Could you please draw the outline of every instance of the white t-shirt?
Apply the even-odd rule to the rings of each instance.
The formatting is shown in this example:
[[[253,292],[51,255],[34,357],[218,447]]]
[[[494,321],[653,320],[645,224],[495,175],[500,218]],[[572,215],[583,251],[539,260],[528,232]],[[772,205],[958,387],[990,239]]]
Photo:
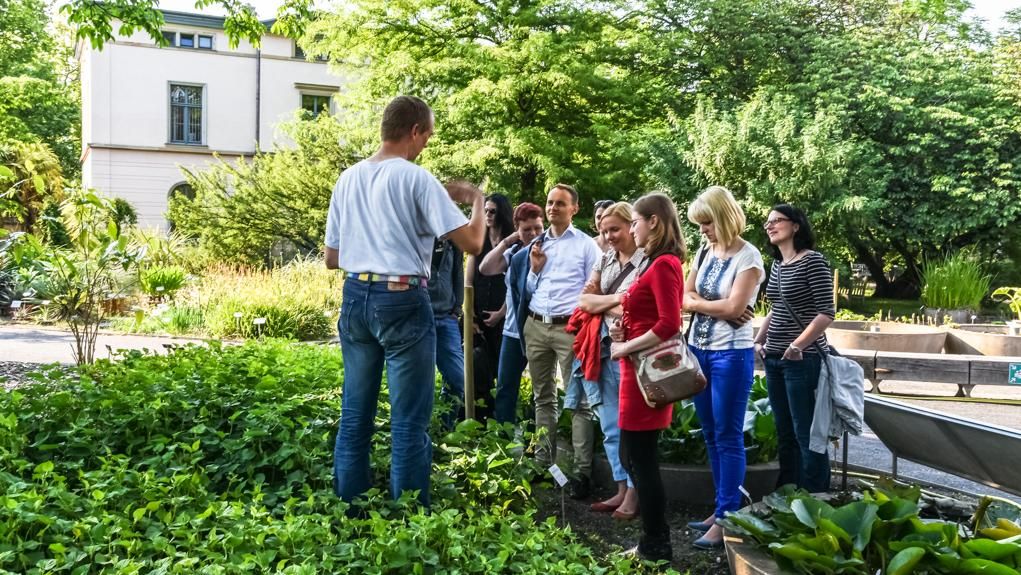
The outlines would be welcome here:
[[[754,305],[759,288],[765,276],[763,262],[760,252],[750,243],[745,242],[744,246],[734,255],[726,259],[716,258],[710,247],[696,275],[696,291],[705,300],[721,300],[729,297],[737,275],[746,270],[754,268],[758,270],[758,279],[755,288],[749,296],[748,305]],[[744,349],[753,348],[753,329],[751,321],[736,329],[725,320],[695,313],[689,339],[689,343],[700,349],[715,350]],[[697,251],[692,262],[697,263]]]
[[[364,160],[345,170],[338,179],[333,191],[327,218],[325,245],[339,251],[339,267],[347,272],[430,277],[431,252],[435,239],[467,224],[468,220],[449,196],[443,185],[425,169],[401,157],[376,162]]]

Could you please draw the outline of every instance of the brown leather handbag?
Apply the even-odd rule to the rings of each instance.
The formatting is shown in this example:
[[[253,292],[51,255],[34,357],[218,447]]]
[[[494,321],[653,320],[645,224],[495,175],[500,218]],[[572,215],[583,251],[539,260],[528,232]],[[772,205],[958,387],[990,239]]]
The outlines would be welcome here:
[[[688,347],[682,334],[678,333],[675,337],[666,340],[655,346],[630,355],[634,365],[638,384],[645,401],[651,408],[661,408],[680,400],[690,398],[705,389],[707,381],[702,372],[697,359]]]

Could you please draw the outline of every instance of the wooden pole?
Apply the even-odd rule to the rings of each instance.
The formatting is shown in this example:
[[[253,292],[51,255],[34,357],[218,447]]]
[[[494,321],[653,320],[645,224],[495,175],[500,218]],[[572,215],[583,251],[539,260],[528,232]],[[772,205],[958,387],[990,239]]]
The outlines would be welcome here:
[[[464,286],[464,293],[463,309],[464,327],[464,395],[465,419],[475,419],[474,361],[474,286]]]
[[[834,311],[839,310],[839,269],[834,269],[833,282],[833,295]]]

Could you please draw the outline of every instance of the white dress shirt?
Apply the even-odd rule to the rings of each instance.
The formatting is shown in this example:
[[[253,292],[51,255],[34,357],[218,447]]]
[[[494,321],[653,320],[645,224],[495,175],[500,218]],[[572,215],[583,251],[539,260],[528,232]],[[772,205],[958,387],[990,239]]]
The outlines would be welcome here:
[[[572,224],[559,236],[554,236],[551,228],[544,234],[542,248],[547,257],[545,265],[537,274],[532,271],[530,263],[527,281],[529,289],[532,293],[529,309],[534,313],[551,317],[571,315],[578,304],[578,300],[591,271],[602,255],[595,240],[577,229]]]

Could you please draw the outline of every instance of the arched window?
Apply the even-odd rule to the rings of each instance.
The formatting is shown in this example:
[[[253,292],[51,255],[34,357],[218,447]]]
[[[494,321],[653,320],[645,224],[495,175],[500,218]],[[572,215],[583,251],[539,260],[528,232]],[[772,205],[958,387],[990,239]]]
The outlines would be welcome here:
[[[178,196],[182,196],[190,200],[194,200],[195,196],[194,188],[188,182],[182,182],[173,186],[168,194],[168,204],[169,206],[169,201]],[[169,230],[173,231],[176,227],[175,223],[170,219],[169,214],[167,219]]]

